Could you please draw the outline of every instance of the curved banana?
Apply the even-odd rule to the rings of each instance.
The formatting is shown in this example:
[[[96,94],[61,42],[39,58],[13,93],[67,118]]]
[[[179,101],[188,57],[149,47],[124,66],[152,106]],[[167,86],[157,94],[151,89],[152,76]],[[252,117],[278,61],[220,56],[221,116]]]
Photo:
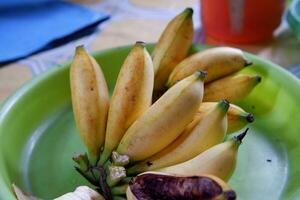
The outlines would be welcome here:
[[[101,155],[100,164],[104,164],[105,162],[110,156],[112,152],[118,145],[126,131],[136,119],[140,116],[150,107],[152,99],[152,94],[154,78],[153,64],[150,56],[145,47],[144,42],[137,42],[122,65],[111,100],[107,123],[107,127],[104,150]]]
[[[133,124],[127,131],[121,141],[117,149],[117,153],[129,156],[130,161],[137,161],[142,160],[160,151],[176,139],[184,129],[187,124],[191,122],[201,103],[203,94],[203,80],[206,74],[202,72],[196,72],[196,73],[179,82],[171,88],[160,98],[139,118]]]
[[[228,47],[217,47],[209,49],[194,54],[190,56],[182,61],[175,67],[170,76],[167,84],[169,87],[178,81],[192,74],[196,71],[200,70],[205,71],[209,74],[205,80],[205,83],[218,79],[231,74],[238,71],[247,66],[253,64],[245,56],[241,50],[239,49]]]
[[[229,107],[229,103],[225,100],[223,100],[216,104],[214,108],[206,113],[202,118],[202,119],[195,123],[195,122],[190,123],[180,136],[172,143],[164,149],[151,157],[146,159],[145,161],[139,163],[128,169],[127,174],[135,174],[146,171],[154,170],[160,168],[165,167],[184,162],[194,157],[213,146],[223,141],[227,130],[227,118],[226,114]]]
[[[170,74],[174,68],[179,62],[185,58],[191,46],[194,34],[192,17],[193,11],[191,8],[188,8],[178,15],[169,23],[160,37],[158,43],[156,44],[152,53],[152,57],[154,66],[155,77],[154,86],[154,90],[158,91],[164,88]]]
[[[142,200],[147,199],[147,200],[170,199],[193,199],[218,200],[236,200],[236,193],[222,180],[212,175],[190,176],[181,176],[174,174],[152,172],[148,172],[139,175],[130,183],[127,189],[126,195],[128,200]]]
[[[202,153],[192,159],[182,163],[168,167],[155,170],[156,171],[181,175],[189,176],[205,174],[211,174],[216,176],[224,180],[228,180],[232,174],[235,168],[238,150],[242,140],[246,134],[248,130],[247,130],[233,139],[220,144],[214,146]]]
[[[88,149],[90,160],[95,164],[99,158],[100,150],[104,142],[107,116],[109,105],[109,94],[105,79],[100,67],[94,58],[88,54],[82,46],[76,47],[76,52],[70,68],[70,76],[71,94],[73,110],[76,123],[78,129],[81,137]]]
[[[229,101],[234,103],[240,101],[246,97],[254,88],[257,84],[261,82],[261,77],[257,75],[241,75],[243,74],[239,75],[228,76],[205,85],[205,92],[203,101],[207,102],[210,101],[218,101],[222,99],[225,99]]]
[[[232,104],[230,104],[227,114],[227,125],[228,123],[227,130],[227,134],[230,134],[235,132],[243,128],[248,124],[253,122],[254,121],[254,117],[252,114],[245,111],[243,109],[236,105]],[[199,108],[198,112],[195,116],[195,118],[197,117],[199,118],[203,116],[213,108],[214,108],[217,103],[218,102],[202,102]]]

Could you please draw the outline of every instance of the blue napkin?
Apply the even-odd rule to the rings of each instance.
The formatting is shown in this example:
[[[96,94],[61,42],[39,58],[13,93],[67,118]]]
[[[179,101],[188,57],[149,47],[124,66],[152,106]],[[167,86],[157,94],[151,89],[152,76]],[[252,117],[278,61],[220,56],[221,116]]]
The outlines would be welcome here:
[[[99,23],[106,20],[110,17],[105,14],[92,11],[88,9],[78,5],[61,1],[54,0],[48,1],[43,0],[24,3],[27,1],[18,0],[12,0],[13,4],[0,4],[0,64],[7,63],[53,47],[57,46],[88,34],[95,29]]]

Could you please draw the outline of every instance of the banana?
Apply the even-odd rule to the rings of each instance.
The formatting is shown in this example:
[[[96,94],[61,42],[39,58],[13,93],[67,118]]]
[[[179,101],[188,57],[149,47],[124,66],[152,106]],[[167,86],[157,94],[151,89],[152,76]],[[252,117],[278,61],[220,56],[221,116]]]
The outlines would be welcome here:
[[[91,162],[95,164],[99,157],[101,147],[104,143],[108,109],[109,107],[109,94],[105,79],[100,67],[94,58],[88,54],[82,46],[76,47],[76,52],[70,68],[70,76],[71,94],[73,110],[76,123],[78,129],[81,137],[88,149],[89,155]]]
[[[252,64],[252,62],[248,60],[240,49],[233,48],[229,47],[216,47],[214,48],[208,49],[201,52],[196,53],[190,56],[182,61],[175,67],[170,76],[168,82],[168,87],[172,86],[176,82],[192,74],[196,71],[200,70],[205,71],[209,74],[205,80],[205,83],[207,83],[231,74],[240,70],[243,68]]]
[[[227,130],[227,118],[226,114],[229,107],[229,103],[225,100],[223,100],[216,104],[214,108],[205,114],[201,120],[195,123],[195,122],[190,123],[180,136],[172,143],[164,149],[153,156],[143,161],[128,169],[127,174],[135,174],[146,171],[154,170],[160,168],[169,166],[183,162],[189,160],[211,147],[223,141]]]
[[[160,37],[158,42],[155,47],[152,53],[152,57],[154,66],[155,77],[154,86],[154,90],[159,91],[164,88],[169,76],[173,69],[179,62],[185,58],[191,46],[194,34],[192,17],[193,11],[191,8],[188,8],[174,18],[167,26]]]
[[[151,172],[147,172],[139,175],[130,183],[127,189],[126,195],[128,200],[142,200],[147,199],[147,200],[170,199],[193,199],[218,200],[232,200],[236,199],[236,193],[222,180],[212,175],[190,176],[180,176],[172,174],[164,173]]]
[[[203,80],[206,74],[203,72],[196,72],[196,73],[179,82],[171,88],[160,98],[139,118],[133,124],[127,131],[121,141],[117,149],[117,153],[129,156],[130,161],[137,161],[142,160],[158,152],[164,148],[177,138],[184,129],[187,124],[191,122],[201,103],[203,94]]]
[[[232,103],[238,102],[245,98],[254,88],[257,84],[261,82],[261,77],[257,75],[231,75],[233,76],[228,76],[210,83],[205,85],[205,92],[203,101],[205,102],[212,101],[218,101],[222,99],[225,99]]]
[[[118,145],[126,131],[136,119],[144,113],[151,105],[154,77],[153,64],[150,56],[145,47],[144,42],[137,42],[127,57],[122,66],[120,71],[112,97],[109,110],[105,142],[104,150],[101,155],[100,164],[104,164],[105,162],[110,156],[112,152]]]
[[[252,114],[245,111],[243,109],[236,105],[232,104],[230,104],[227,114],[227,125],[228,123],[227,130],[227,134],[230,134],[235,132],[245,127],[248,123],[252,123],[254,121],[254,117]],[[195,116],[195,118],[200,118],[203,116],[213,108],[214,108],[217,103],[215,102],[202,102],[197,113]]]
[[[182,163],[168,167],[155,170],[156,171],[165,173],[169,173],[187,176],[191,176],[205,174],[211,174],[216,176],[224,180],[228,180],[232,174],[235,168],[238,150],[238,146],[239,147],[248,130],[247,128],[246,131],[230,140],[220,144],[214,146],[202,153],[192,159]]]

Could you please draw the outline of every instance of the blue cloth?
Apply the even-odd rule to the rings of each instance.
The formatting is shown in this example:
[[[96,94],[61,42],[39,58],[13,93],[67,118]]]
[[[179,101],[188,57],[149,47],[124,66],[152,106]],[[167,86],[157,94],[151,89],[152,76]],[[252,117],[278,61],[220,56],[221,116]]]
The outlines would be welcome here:
[[[46,49],[52,48],[87,34],[94,30],[97,25],[101,22],[108,19],[108,15],[102,13],[94,12],[88,9],[78,5],[61,1],[54,1],[56,0],[47,1],[43,0],[18,4],[14,0],[12,5],[0,4],[0,64],[2,64],[16,60],[30,55]]]

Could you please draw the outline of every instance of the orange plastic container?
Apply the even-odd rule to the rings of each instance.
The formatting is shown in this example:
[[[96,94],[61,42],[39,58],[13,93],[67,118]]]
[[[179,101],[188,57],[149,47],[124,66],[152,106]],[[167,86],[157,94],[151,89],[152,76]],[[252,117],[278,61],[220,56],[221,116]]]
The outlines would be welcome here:
[[[201,18],[205,34],[209,38],[222,43],[248,44],[259,43],[269,41],[272,37],[273,32],[280,23],[282,14],[284,9],[285,1],[283,0],[201,0]]]

